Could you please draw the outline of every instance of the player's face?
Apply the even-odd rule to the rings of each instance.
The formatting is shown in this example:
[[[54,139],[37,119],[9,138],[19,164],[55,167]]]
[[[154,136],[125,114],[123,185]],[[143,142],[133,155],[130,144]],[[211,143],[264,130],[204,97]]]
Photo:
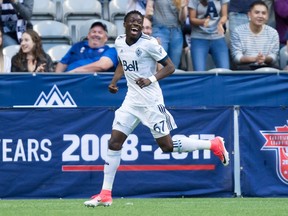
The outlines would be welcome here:
[[[138,14],[131,14],[127,19],[125,23],[124,24],[125,28],[126,36],[133,39],[133,38],[136,39],[140,37],[143,26],[143,21],[142,17]]]

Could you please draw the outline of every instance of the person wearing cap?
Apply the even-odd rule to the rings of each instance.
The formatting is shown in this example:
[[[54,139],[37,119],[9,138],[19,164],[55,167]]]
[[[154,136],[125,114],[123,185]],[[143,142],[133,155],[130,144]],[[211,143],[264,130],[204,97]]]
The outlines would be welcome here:
[[[92,24],[89,31],[87,36],[87,40],[85,40],[75,43],[58,63],[55,70],[57,72],[114,72],[118,63],[118,59],[116,49],[107,45],[106,43],[108,39],[108,31],[106,25],[101,22],[96,21]]]

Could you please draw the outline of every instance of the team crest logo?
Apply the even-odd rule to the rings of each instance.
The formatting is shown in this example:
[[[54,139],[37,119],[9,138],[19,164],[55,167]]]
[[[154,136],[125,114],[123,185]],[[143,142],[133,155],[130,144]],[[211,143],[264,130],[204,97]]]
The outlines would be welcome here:
[[[260,131],[266,140],[264,146],[260,149],[265,151],[267,150],[271,150],[276,152],[276,168],[277,174],[280,180],[286,184],[288,184],[288,126],[286,125],[285,125],[281,127],[275,127],[275,131]]]
[[[140,57],[142,53],[141,49],[139,47],[138,49],[137,47],[136,52],[137,57]]]

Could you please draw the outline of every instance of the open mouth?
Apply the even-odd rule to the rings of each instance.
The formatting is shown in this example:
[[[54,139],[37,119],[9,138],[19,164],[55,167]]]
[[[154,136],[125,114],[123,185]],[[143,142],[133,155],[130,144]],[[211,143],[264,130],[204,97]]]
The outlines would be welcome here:
[[[133,27],[132,26],[131,31],[133,34],[137,34],[139,31],[139,29],[135,27]]]

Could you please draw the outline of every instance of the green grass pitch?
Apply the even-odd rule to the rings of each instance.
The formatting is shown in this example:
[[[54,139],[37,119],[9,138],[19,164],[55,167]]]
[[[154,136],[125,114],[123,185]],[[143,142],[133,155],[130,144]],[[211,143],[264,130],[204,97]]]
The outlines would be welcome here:
[[[113,204],[109,207],[104,207],[88,208],[83,206],[84,199],[34,199],[0,200],[0,216],[84,216],[89,216],[93,215],[98,216],[172,216],[225,216],[275,216],[288,216],[288,198],[157,198],[149,199],[151,198],[133,199],[120,198],[113,200]]]

